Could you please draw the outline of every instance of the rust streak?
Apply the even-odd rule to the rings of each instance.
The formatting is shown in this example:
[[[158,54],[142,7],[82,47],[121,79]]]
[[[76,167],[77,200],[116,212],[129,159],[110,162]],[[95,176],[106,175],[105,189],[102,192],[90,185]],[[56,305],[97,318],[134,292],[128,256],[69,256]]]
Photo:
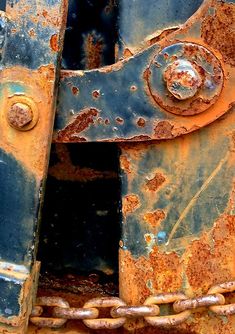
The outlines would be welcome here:
[[[94,124],[94,118],[98,116],[99,112],[97,109],[93,108],[87,108],[85,109],[84,109],[74,118],[72,122],[68,124],[65,128],[59,131],[56,139],[55,140],[67,142],[72,141],[79,141],[79,139],[78,134],[83,131],[87,128],[92,124]]]

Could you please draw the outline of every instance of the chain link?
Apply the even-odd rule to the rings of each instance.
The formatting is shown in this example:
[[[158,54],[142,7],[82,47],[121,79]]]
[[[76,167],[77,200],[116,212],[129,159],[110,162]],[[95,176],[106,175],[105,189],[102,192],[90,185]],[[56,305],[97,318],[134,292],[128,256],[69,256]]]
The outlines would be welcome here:
[[[235,314],[235,304],[225,304],[225,298],[223,294],[230,293],[235,291],[235,281],[215,285],[210,288],[206,295],[193,298],[189,298],[185,295],[179,292],[173,293],[156,294],[147,298],[143,305],[133,306],[127,306],[125,302],[116,297],[109,297],[95,298],[90,300],[81,308],[71,308],[66,300],[59,297],[42,297],[38,298],[31,314],[30,320],[35,326],[42,327],[58,328],[63,326],[68,319],[78,320],[82,320],[86,326],[92,329],[115,329],[123,326],[128,318],[144,318],[148,324],[157,327],[163,327],[170,328],[185,322],[192,314],[192,310],[199,310],[206,307],[212,312],[218,315],[230,315]],[[161,304],[172,304],[175,314],[161,315],[160,308]],[[110,309],[111,318],[99,318],[99,308],[106,308]],[[52,308],[51,317],[43,317],[44,307]]]
[[[159,307],[156,305],[144,305],[140,306],[121,306],[117,308],[113,308],[111,311],[111,316],[114,318],[122,317],[129,318],[137,318],[149,316],[153,317],[159,315],[160,311]]]
[[[98,318],[99,314],[98,310],[95,308],[70,308],[54,307],[52,313],[53,316],[57,318],[77,320],[90,319],[94,319]]]
[[[62,327],[66,322],[68,320],[61,318],[44,317],[39,315],[37,315],[41,313],[40,308],[35,309],[35,307],[32,312],[32,316],[30,317],[30,321],[35,325],[39,327],[43,327],[58,328]],[[63,299],[59,297],[39,297],[36,302],[36,306],[43,307],[41,306],[54,307],[69,308],[69,303]]]
[[[228,282],[220,284],[214,286],[209,289],[208,294],[213,293],[226,293],[235,291],[235,281],[231,281],[233,282]],[[233,303],[234,304],[229,304],[221,306],[210,306],[209,309],[213,312],[219,315],[230,315],[235,314],[235,304]]]
[[[178,325],[184,322],[188,319],[191,314],[190,309],[175,315],[168,315],[153,317],[145,317],[146,322],[151,325],[153,326],[162,327],[169,327]],[[153,305],[170,304],[179,301],[186,300],[187,298],[184,294],[180,293],[168,293],[164,294],[160,294],[147,298],[144,304],[147,305]]]
[[[173,308],[176,313],[181,312],[186,310],[190,310],[195,309],[202,307],[208,307],[212,305],[224,305],[225,303],[225,299],[223,295],[221,294],[207,294],[209,295],[202,296],[195,298],[187,299],[179,301],[176,301],[173,306]]]
[[[88,327],[92,329],[115,329],[120,327],[124,325],[126,319],[125,317],[121,317],[116,319],[112,318],[105,318],[93,319],[83,320],[84,324]],[[96,307],[103,308],[107,307],[108,308],[112,307],[113,308],[115,307],[126,306],[126,303],[119,298],[115,297],[103,297],[101,298],[96,298],[92,299],[86,303],[85,302],[84,308]]]

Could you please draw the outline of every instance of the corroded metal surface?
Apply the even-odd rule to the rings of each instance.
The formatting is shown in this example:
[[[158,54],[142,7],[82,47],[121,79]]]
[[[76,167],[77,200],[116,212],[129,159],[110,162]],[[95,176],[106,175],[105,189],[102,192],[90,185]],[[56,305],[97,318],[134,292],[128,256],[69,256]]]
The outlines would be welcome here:
[[[83,321],[85,325],[92,329],[110,329],[112,330],[120,327],[125,323],[126,319],[125,317],[120,317],[116,319],[114,318],[106,318],[92,319],[88,319]],[[123,301],[116,297],[105,297],[101,298],[96,298],[89,301],[85,303],[84,308],[97,307],[103,308],[108,307],[110,308],[113,307],[125,306],[126,305]]]
[[[32,122],[33,118],[33,114],[31,109],[28,105],[20,103],[17,103],[13,104],[8,112],[8,120],[10,125],[18,129],[23,129],[28,124]]]
[[[194,319],[193,309],[203,316],[206,311],[209,316],[218,315],[235,315],[234,304],[228,304],[223,294],[212,294],[209,292],[218,290],[223,293],[235,291],[235,280],[211,287],[207,294],[194,298],[188,298],[185,294],[178,292],[156,294],[149,297],[145,300],[144,305],[132,306],[128,306],[122,299],[115,297],[101,297],[92,299],[86,302],[82,308],[71,307],[67,300],[60,297],[53,296],[39,297],[33,310],[30,318],[31,322],[42,328],[61,328],[69,319],[82,321],[89,329],[107,329],[111,330],[122,327],[129,318],[143,320],[152,326],[156,329],[164,328],[173,330],[179,325],[187,322],[189,318]],[[174,312],[164,313],[160,309],[162,304],[173,307]],[[49,307],[49,311],[45,311],[44,307]],[[45,313],[50,313],[50,316],[45,317]],[[106,312],[101,315],[101,311]],[[61,326],[58,325],[61,320]]]
[[[44,327],[57,328],[61,327],[65,324],[66,320],[62,318],[58,318],[54,317],[54,318],[35,316],[35,315],[29,319],[35,325],[39,327]],[[63,309],[69,308],[69,304],[61,298],[57,297],[41,297],[37,298],[36,302],[38,306],[49,306],[58,307],[65,308]]]
[[[58,78],[58,64],[62,48],[66,14],[66,1],[36,1],[12,1],[8,0],[6,8],[7,23],[4,27],[4,44],[1,43],[1,59],[0,106],[1,111],[0,124],[0,168],[1,189],[0,200],[1,204],[0,213],[0,250],[1,266],[0,289],[0,333],[25,333],[28,317],[37,284],[34,266],[37,244],[38,214],[42,199],[43,187],[48,162],[48,158],[54,115],[54,105],[56,94],[55,84]],[[1,42],[3,33],[1,28]],[[18,131],[27,129],[31,131]],[[27,282],[31,281],[31,285]]]
[[[234,102],[233,86],[234,86],[233,47],[234,31],[231,29],[235,14],[234,4],[212,0],[204,2],[201,8],[182,27],[168,35],[147,49],[125,60],[112,65],[91,71],[61,71],[61,82],[55,127],[54,140],[60,142],[99,141],[140,141],[156,139],[170,139],[196,130],[212,122],[228,111]],[[180,42],[186,46],[188,42],[198,46],[198,50],[190,56],[190,49],[185,48],[185,51],[195,64],[198,64],[202,72],[211,72],[211,76],[216,80],[207,81],[207,75],[202,79],[207,90],[202,98],[196,95],[189,101],[171,100],[167,97],[169,93],[161,78],[156,80],[149,86],[149,78],[151,74],[152,60],[160,54],[162,50]],[[164,111],[156,100],[156,94],[154,99],[151,93],[153,86],[156,92],[161,92],[171,105],[171,112]],[[179,114],[181,105],[185,106],[183,114],[190,114],[191,107],[193,111],[193,117],[186,118],[179,115],[172,115],[172,111]],[[222,25],[223,35],[227,34],[231,37],[227,39],[221,37],[219,28],[222,16],[224,22],[231,22]],[[223,43],[209,43],[214,34],[216,40],[223,39]],[[212,102],[214,105],[199,115],[195,114],[206,109]],[[167,64],[171,63],[173,56],[177,57],[177,52],[168,59]],[[202,63],[207,64],[207,70],[203,69]],[[207,50],[202,56],[202,50]],[[218,84],[218,89],[213,88]],[[213,25],[209,24],[213,19]],[[204,61],[198,59],[202,57]]]
[[[178,301],[175,302],[173,306],[175,312],[180,312],[191,309],[195,309],[206,306],[221,305],[225,304],[225,300],[224,296],[220,294],[216,294],[212,295],[213,294],[208,294],[208,295],[196,297],[196,298],[189,299]]]
[[[234,208],[234,181],[235,175],[233,166],[235,162],[234,151],[234,112],[231,111],[222,119],[203,129],[171,141],[164,141],[154,144],[123,144],[121,162],[124,173],[123,178],[123,234],[120,246],[120,290],[121,296],[127,303],[138,304],[151,294],[164,291],[183,291],[189,295],[199,295],[208,290],[209,286],[235,277],[234,264],[234,233],[235,229]],[[210,319],[206,317],[179,327],[179,333],[200,333],[206,328],[207,333],[213,333],[216,325],[224,333],[229,332],[234,325],[234,317],[229,317],[223,325],[220,319]],[[131,329],[134,324],[130,322],[127,328]]]
[[[193,298],[188,305],[186,297],[182,297],[191,310],[181,309],[182,313],[168,318],[148,319],[152,323],[181,325],[171,330],[171,334],[234,333],[235,317],[223,318],[194,310],[206,301],[214,302],[211,297],[199,298],[211,285],[235,278],[234,263],[235,230],[234,207],[234,126],[235,118],[233,114],[234,92],[234,24],[235,8],[231,1],[222,2],[214,0],[208,0],[188,22],[178,29],[173,28],[159,36],[155,35],[148,44],[149,48],[121,62],[104,68],[91,71],[64,71],[61,76],[61,84],[54,140],[58,142],[104,141],[147,141],[143,143],[127,143],[121,145],[122,189],[123,235],[120,244],[120,293],[125,302],[132,305],[140,305],[148,296],[160,292],[169,292],[168,298],[173,296],[172,292],[180,290]],[[47,146],[52,120],[52,104],[46,108],[44,104],[52,101],[55,67],[47,65],[45,59],[55,52],[54,65],[61,47],[60,38],[54,29],[57,24],[53,20],[54,11],[38,13],[38,17],[44,17],[42,26],[34,17],[37,28],[27,27],[31,39],[38,35],[43,46],[43,52],[38,52],[34,43],[25,43],[25,28],[17,32],[13,23],[7,42],[11,49],[17,39],[15,55],[19,62],[14,70],[5,71],[3,77],[7,82],[3,91],[5,95],[9,92],[15,98],[26,93],[20,82],[19,73],[23,76],[27,85],[27,93],[38,106],[40,114],[36,126],[20,136],[15,129],[4,131],[9,121],[5,114],[3,118],[3,138],[9,140],[3,148],[24,166],[22,180],[32,180],[29,194],[41,194],[41,185],[46,167],[46,152],[39,154],[39,148],[44,150]],[[179,81],[185,88],[189,83],[193,89],[189,98],[196,101],[194,107],[190,103],[184,111],[185,118],[179,111],[179,106],[188,102],[170,96],[173,108],[169,110],[155,97],[162,88],[164,98],[168,98],[169,91],[175,93],[172,86],[175,70],[168,72],[166,67],[175,62],[176,51],[160,70],[161,80],[150,81],[153,71],[153,59],[173,45],[197,45],[198,49],[190,60],[195,71],[196,83],[192,76],[188,80],[188,72]],[[103,39],[93,31],[83,37],[84,67],[91,69],[103,63]],[[101,174],[73,166],[67,155],[65,159],[61,159],[51,170],[56,179],[80,180],[89,174],[98,179]],[[128,319],[123,332],[133,329],[135,333],[169,333],[168,329],[154,329],[147,327],[143,320]],[[96,329],[101,325],[106,328],[119,326],[127,319],[105,319],[90,319],[88,323]],[[227,316],[234,311],[233,294],[226,306],[209,306],[219,314]],[[216,92],[207,99],[198,95],[202,86],[206,85]],[[13,61],[13,55],[6,52],[4,65],[10,67]],[[29,15],[33,16],[31,9],[25,14],[19,6],[14,18],[20,13],[23,19]],[[49,40],[42,35],[43,28],[49,23],[53,25],[48,32]],[[11,110],[12,100],[3,104],[3,110]],[[66,325],[62,332],[69,333],[73,331],[72,327]],[[88,333],[84,327],[79,327],[74,332]],[[19,85],[10,91],[9,87],[14,80]],[[29,134],[32,130],[35,135],[28,146]],[[112,11],[115,2],[110,1],[110,6],[106,13]],[[91,306],[102,306],[99,300],[95,300]],[[206,61],[198,50],[206,50]],[[37,197],[32,204],[33,209],[39,202]],[[32,331],[50,333],[33,327]],[[164,304],[170,300],[158,296]],[[207,84],[208,73],[214,78]],[[67,174],[59,170],[66,166]],[[127,51],[125,56],[132,56],[132,52]],[[200,108],[200,102],[205,104],[206,108]],[[30,72],[22,67],[28,65]],[[114,306],[108,302],[104,306]],[[32,260],[29,256],[27,266]],[[55,1],[49,1],[52,7]],[[153,94],[153,87],[157,93]],[[149,300],[154,304],[156,300]]]
[[[167,85],[167,88],[172,95],[176,98],[180,100],[184,100],[193,97],[198,91],[202,84],[202,78],[198,71],[193,63],[188,61],[184,59],[185,60],[176,60],[166,68],[163,76],[165,81]]]
[[[194,43],[177,43],[165,48],[154,58],[147,74],[148,78],[149,87],[151,94],[158,104],[167,111],[180,115],[187,116],[191,116],[203,112],[216,103],[220,96],[224,82],[224,76],[221,64],[217,58],[206,48]],[[166,84],[168,92],[164,89]]]
[[[61,297],[68,301],[71,307],[76,308],[82,308],[85,303],[90,299],[95,298],[101,296],[117,296],[118,292],[118,286],[113,284],[112,282],[103,284],[97,275],[93,274],[89,277],[85,277],[74,275],[69,275],[62,277],[53,277],[53,275],[50,279],[47,277],[41,277],[39,283],[38,296],[56,296]],[[89,329],[80,321],[74,320],[76,321],[71,320],[66,323],[62,328],[57,330],[58,333],[63,332],[67,334],[85,334],[96,333],[98,331]],[[29,323],[28,333],[33,334],[48,334],[55,333],[55,329],[45,328],[39,328]],[[103,329],[101,334],[106,334],[111,331]],[[112,331],[112,333],[117,334],[121,332],[117,329]]]
[[[227,110],[232,109],[227,114],[206,128],[202,125],[191,129],[197,132],[181,136],[187,132],[185,124],[178,130],[166,119],[162,119],[155,128],[155,136],[141,138],[146,140],[153,139],[173,139],[168,141],[120,144],[122,152],[120,159],[123,172],[122,181],[122,191],[123,235],[120,244],[120,294],[127,304],[137,305],[150,295],[163,292],[182,291],[187,295],[196,296],[190,307],[203,303],[199,296],[207,291],[211,285],[235,278],[234,263],[235,232],[234,199],[234,110],[232,100]],[[223,70],[225,80],[220,97],[216,92],[218,100],[208,111],[213,111],[216,104],[221,111],[229,96],[232,97],[234,88],[234,34],[235,8],[233,2],[205,1],[203,6],[185,25],[182,30],[169,34],[162,43],[172,41],[172,36],[178,36],[177,42],[181,41],[199,44],[212,52]],[[233,294],[227,306],[210,306],[220,314],[227,315],[226,318],[209,318],[207,314],[200,318],[198,311],[193,311],[194,318],[190,318],[170,333],[234,333],[235,319],[230,315],[234,309]],[[126,330],[133,330],[137,333],[151,333],[155,331],[145,327],[143,322],[130,320],[126,325]],[[160,75],[151,84],[159,95],[163,92],[157,89],[163,86]],[[176,117],[177,122],[189,122],[193,125],[197,116]],[[147,78],[151,77],[153,71],[158,71],[159,64],[154,62],[149,72],[145,73]],[[231,85],[228,94],[224,95],[226,85],[227,75],[231,76]],[[205,111],[199,115],[200,121],[208,119],[209,113]],[[173,64],[175,60],[173,56],[165,65]],[[179,104],[176,100],[172,109],[177,110]],[[223,290],[218,288],[211,293],[219,293]],[[160,330],[155,333],[168,333],[168,330]],[[162,45],[160,51],[164,57],[163,50],[166,45]],[[166,82],[171,79],[169,76],[164,78]],[[212,34],[219,34],[214,39]]]

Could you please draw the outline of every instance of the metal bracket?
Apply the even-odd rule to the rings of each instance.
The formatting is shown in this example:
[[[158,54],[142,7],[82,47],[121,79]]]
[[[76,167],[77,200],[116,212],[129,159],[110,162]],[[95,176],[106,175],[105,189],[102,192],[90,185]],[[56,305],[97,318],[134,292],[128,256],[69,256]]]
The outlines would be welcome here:
[[[222,32],[220,28],[220,16],[224,11],[224,4],[219,0],[204,1],[200,9],[182,26],[177,30],[143,51],[113,65],[90,71],[61,71],[59,95],[55,125],[54,140],[58,142],[105,141],[133,141],[171,139],[198,129],[216,120],[230,109],[234,102],[233,88],[235,71],[233,46],[229,39],[224,41],[224,35],[229,35],[234,41],[234,33],[229,25],[225,24]],[[228,4],[231,8],[231,12],[224,15],[233,15],[233,4]],[[171,86],[173,82],[176,88],[174,94]],[[182,99],[182,91],[189,90]],[[180,78],[176,84],[175,79],[178,74]],[[193,95],[188,95],[190,89]],[[189,71],[187,65],[191,66]]]
[[[65,27],[67,1],[55,0],[45,1],[15,1],[7,0],[6,13],[1,14],[0,44],[1,48],[0,113],[0,179],[1,187],[0,200],[1,204],[0,213],[0,333],[25,333],[34,293],[36,289],[39,266],[35,264],[35,258],[37,245],[39,214],[47,169],[48,159],[53,125],[58,74],[58,67],[63,44],[63,38]]]

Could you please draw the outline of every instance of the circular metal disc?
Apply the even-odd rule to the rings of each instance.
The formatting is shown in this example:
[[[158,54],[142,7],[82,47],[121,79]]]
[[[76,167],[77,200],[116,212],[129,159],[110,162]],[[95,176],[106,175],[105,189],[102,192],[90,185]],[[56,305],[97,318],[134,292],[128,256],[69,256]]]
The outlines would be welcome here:
[[[206,110],[216,102],[222,90],[224,77],[221,65],[218,59],[206,48],[200,45],[192,43],[177,43],[163,49],[159,54],[155,56],[151,63],[149,68],[148,83],[151,94],[156,102],[164,109],[172,113],[186,116],[198,114]],[[202,82],[196,93],[193,97],[183,100],[178,99],[166,88],[170,81],[166,82],[165,74],[170,65],[178,61],[185,61],[190,62],[200,75]]]

